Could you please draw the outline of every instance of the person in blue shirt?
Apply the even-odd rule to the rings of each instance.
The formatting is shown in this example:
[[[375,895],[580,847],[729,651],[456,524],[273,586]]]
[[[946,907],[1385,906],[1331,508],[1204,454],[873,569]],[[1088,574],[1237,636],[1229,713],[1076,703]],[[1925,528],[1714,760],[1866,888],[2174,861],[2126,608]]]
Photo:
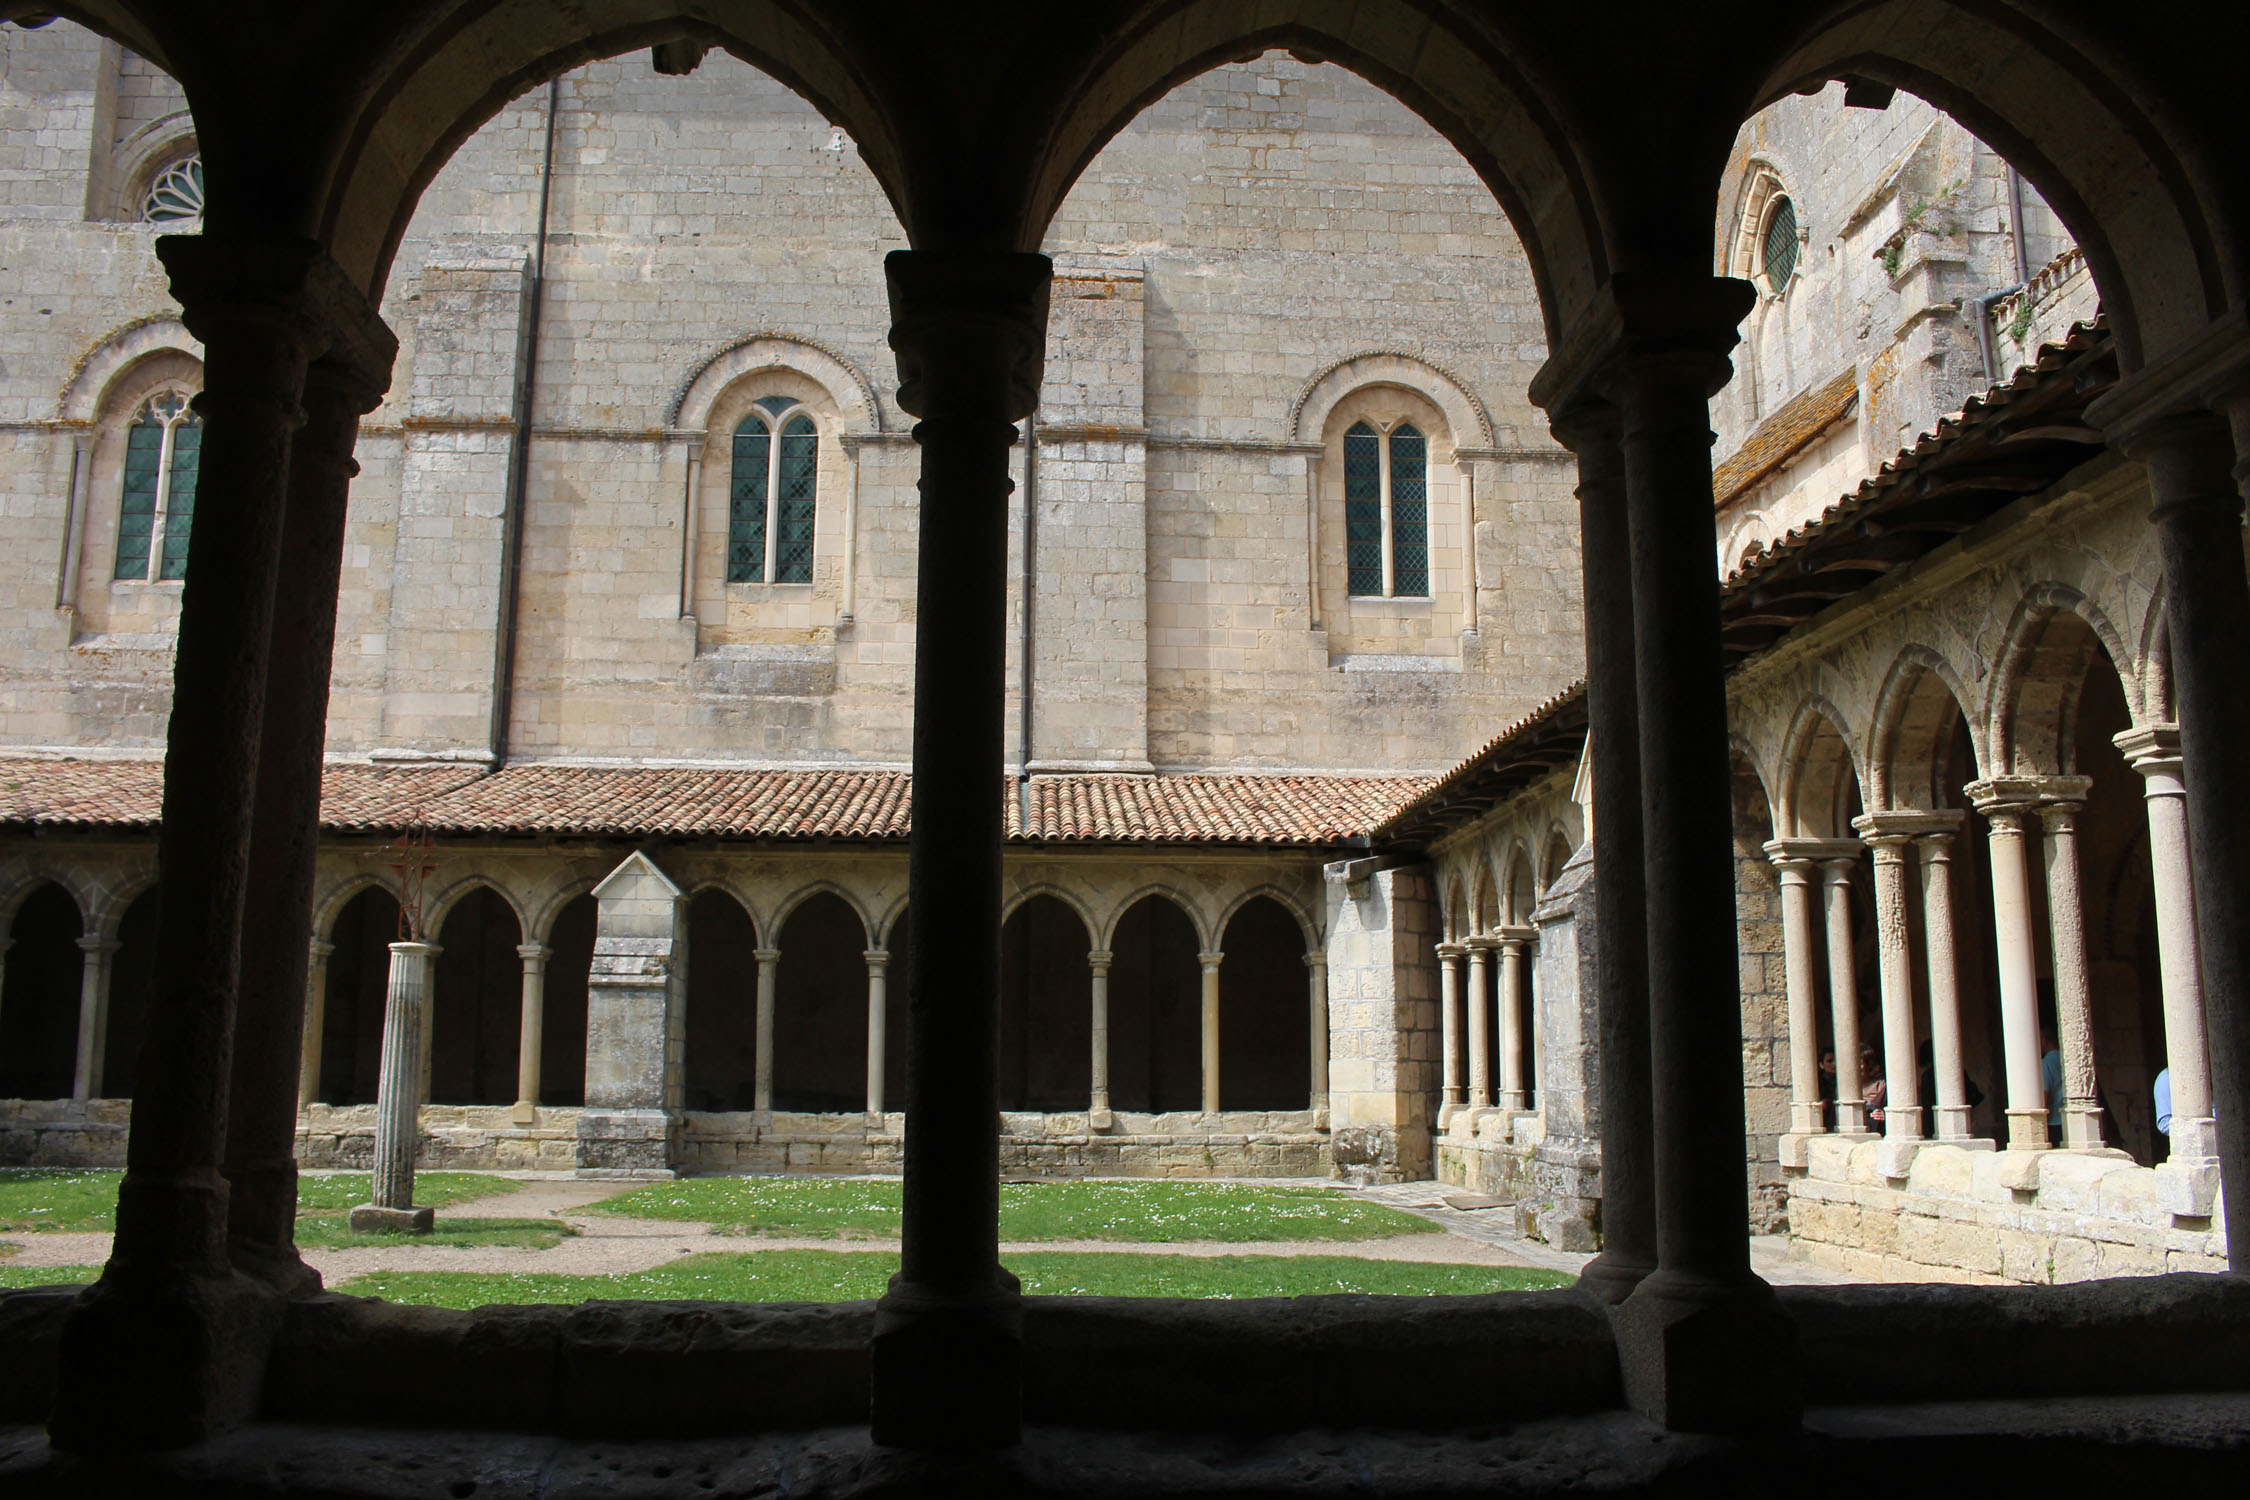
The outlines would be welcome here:
[[[2048,1112],[2048,1127],[2051,1144],[2059,1144],[2062,1136],[2063,1066],[2052,1023],[2041,1021],[2040,1033],[2042,1085]]]
[[[2155,1127],[2159,1134],[2169,1137],[2173,1111],[2171,1092],[2170,1070],[2167,1066],[2156,1077],[2153,1088]]]

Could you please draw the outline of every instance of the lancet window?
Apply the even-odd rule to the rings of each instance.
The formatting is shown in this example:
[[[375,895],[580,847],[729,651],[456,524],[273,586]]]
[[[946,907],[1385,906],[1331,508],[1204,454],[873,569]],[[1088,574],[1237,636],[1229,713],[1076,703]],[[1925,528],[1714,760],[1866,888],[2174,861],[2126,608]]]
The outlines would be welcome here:
[[[1349,427],[1344,438],[1346,532],[1349,590],[1354,597],[1425,597],[1429,595],[1427,437],[1412,424],[1402,422],[1383,430],[1365,420]]]
[[[118,539],[113,577],[120,580],[159,581],[184,579],[196,489],[201,432],[200,422],[184,392],[166,389],[150,398],[127,429]]]
[[[818,438],[814,421],[793,398],[780,396],[761,397],[734,431],[729,508],[727,582],[811,583],[816,509]]]

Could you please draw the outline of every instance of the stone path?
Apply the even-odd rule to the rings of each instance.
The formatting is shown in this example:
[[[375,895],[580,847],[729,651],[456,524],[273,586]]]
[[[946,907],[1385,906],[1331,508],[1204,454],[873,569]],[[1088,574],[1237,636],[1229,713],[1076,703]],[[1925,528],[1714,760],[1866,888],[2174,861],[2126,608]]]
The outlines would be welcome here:
[[[551,1248],[445,1246],[404,1241],[305,1250],[304,1257],[330,1285],[376,1271],[448,1271],[493,1274],[623,1274],[646,1271],[690,1253],[812,1249],[898,1253],[899,1241],[889,1238],[849,1239],[732,1234],[706,1223],[626,1218],[587,1212],[592,1205],[643,1184],[581,1180],[566,1174],[519,1174],[524,1186],[514,1193],[462,1203],[439,1216],[529,1219],[552,1217],[578,1232]],[[1462,1210],[1443,1202],[1461,1191],[1440,1183],[1420,1182],[1340,1191],[1426,1218],[1444,1231],[1355,1241],[1191,1242],[1160,1243],[1072,1240],[1004,1243],[1002,1253],[1112,1253],[1198,1256],[1346,1256],[1379,1261],[1528,1267],[1575,1275],[1590,1256],[1555,1250],[1516,1235],[1513,1210],[1505,1207]],[[24,1266],[99,1265],[108,1255],[108,1234],[56,1232],[10,1236],[6,1242],[22,1248],[7,1263]],[[1753,1268],[1775,1284],[1832,1284],[1854,1279],[1790,1257],[1785,1236],[1761,1236],[1752,1239]]]

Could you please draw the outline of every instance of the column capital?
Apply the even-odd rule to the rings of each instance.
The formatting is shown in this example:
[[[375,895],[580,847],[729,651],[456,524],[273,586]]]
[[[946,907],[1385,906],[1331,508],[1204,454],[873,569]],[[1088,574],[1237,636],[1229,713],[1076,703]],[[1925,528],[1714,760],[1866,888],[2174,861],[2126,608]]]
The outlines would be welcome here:
[[[1853,826],[1871,846],[1880,841],[1910,840],[1933,834],[1952,835],[1964,825],[1967,813],[1960,809],[1890,809],[1862,814],[1853,820]]]
[[[1198,960],[1205,972],[1214,971],[1219,968],[1225,956],[1222,952],[1213,951],[1197,953]]]
[[[871,969],[887,966],[891,956],[888,949],[880,948],[871,948],[863,951],[863,958]]]
[[[552,950],[548,945],[540,943],[524,943],[517,946],[516,951],[519,958],[527,964],[542,963],[552,955]]]
[[[1479,933],[1467,936],[1461,940],[1461,945],[1472,957],[1482,953],[1489,953],[1498,946],[1499,938],[1493,933]]]
[[[1115,956],[1113,950],[1099,949],[1090,949],[1087,954],[1088,965],[1106,967],[1113,963]]]
[[[307,358],[328,365],[333,374],[369,396],[363,410],[370,410],[390,384],[398,343],[373,300],[314,241],[293,239],[237,239],[202,234],[160,237],[155,246],[188,329],[208,344],[215,329],[247,316],[298,342]]]
[[[753,950],[754,959],[761,965],[771,964],[777,961],[782,954],[777,948],[761,947]]]
[[[1614,394],[1619,373],[1672,375],[1698,384],[1705,399],[1722,387],[1731,373],[1730,353],[1739,340],[1739,324],[1756,304],[1756,289],[1742,280],[1713,276],[1700,269],[1618,271],[1592,299],[1565,346],[1553,351],[1530,385],[1532,402],[1570,422],[1585,402]]]
[[[1998,814],[2029,814],[2045,806],[2075,805],[2083,802],[2092,784],[2091,777],[2071,775],[2013,775],[1987,778],[1969,783],[1963,789],[1976,811],[1988,817]]]
[[[2184,768],[2179,725],[2167,722],[2131,728],[2112,737],[2112,742],[2133,768],[2145,777],[2164,775],[2179,776]]]
[[[1537,928],[1527,924],[1511,924],[1499,928],[1499,937],[1503,946],[1512,946],[1519,949],[1526,944],[1536,941],[1538,934]]]
[[[1769,859],[1778,866],[1784,864],[1824,864],[1829,862],[1856,859],[1865,847],[1859,839],[1827,839],[1795,837],[1770,840],[1762,846]]]
[[[1037,253],[899,250],[884,257],[892,318],[889,341],[897,356],[899,405],[917,418],[962,418],[1016,421],[1036,410],[1045,344],[1052,262]]]
[[[308,950],[312,958],[316,960],[324,959],[332,955],[335,951],[337,945],[324,939],[315,938],[310,940]]]
[[[1315,949],[1307,951],[1302,957],[1302,961],[1308,969],[1324,969],[1328,962],[1327,956],[1324,950]]]
[[[1440,959],[1450,961],[1458,960],[1464,956],[1467,950],[1466,944],[1462,942],[1442,942],[1435,945],[1435,952]]]
[[[96,935],[84,935],[75,941],[81,951],[90,955],[115,953],[121,949],[122,943],[115,939],[106,938]]]
[[[388,947],[392,954],[411,958],[426,957],[434,957],[442,953],[443,948],[439,944],[417,941],[392,942]]]

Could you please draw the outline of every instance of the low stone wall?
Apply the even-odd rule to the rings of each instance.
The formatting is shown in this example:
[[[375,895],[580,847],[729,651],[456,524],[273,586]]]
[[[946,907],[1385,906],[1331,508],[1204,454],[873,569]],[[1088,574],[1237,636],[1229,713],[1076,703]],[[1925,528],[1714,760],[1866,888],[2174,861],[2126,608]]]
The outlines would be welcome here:
[[[1804,1140],[1805,1166],[1789,1168],[1789,1223],[1795,1244],[1812,1262],[1879,1280],[2046,1284],[2183,1271],[2225,1272],[2224,1219],[2178,1217],[2162,1206],[2157,1172],[2116,1155],[2053,1151],[2025,1154],[1929,1145],[1915,1152],[1906,1178],[1885,1178],[1881,1142],[1814,1136]]]
[[[416,1165],[422,1170],[571,1170],[576,1166],[579,1108],[542,1106],[533,1125],[516,1125],[512,1106],[425,1105],[420,1111],[421,1142]],[[296,1145],[299,1165],[315,1169],[372,1170],[375,1105],[312,1105],[300,1114]]]
[[[1437,1180],[1514,1203],[1518,1233],[1569,1252],[1599,1249],[1600,1203],[1600,1158],[1597,1144],[1571,1137],[1549,1136],[1543,1117],[1529,1113],[1510,1117],[1498,1110],[1463,1110],[1452,1117],[1447,1132],[1436,1137]]]
[[[1308,1111],[1145,1114],[1115,1113],[1108,1129],[1094,1129],[1084,1113],[1003,1113],[999,1160],[1003,1173],[1049,1177],[1112,1176],[1169,1177],[1326,1177],[1330,1175],[1329,1136]],[[897,1172],[901,1166],[905,1115],[892,1112],[875,1121],[861,1114],[690,1113],[686,1116],[680,1169],[684,1172]]]
[[[0,1167],[122,1168],[125,1158],[131,1103],[126,1099],[62,1100],[6,1100],[0,1100]]]

